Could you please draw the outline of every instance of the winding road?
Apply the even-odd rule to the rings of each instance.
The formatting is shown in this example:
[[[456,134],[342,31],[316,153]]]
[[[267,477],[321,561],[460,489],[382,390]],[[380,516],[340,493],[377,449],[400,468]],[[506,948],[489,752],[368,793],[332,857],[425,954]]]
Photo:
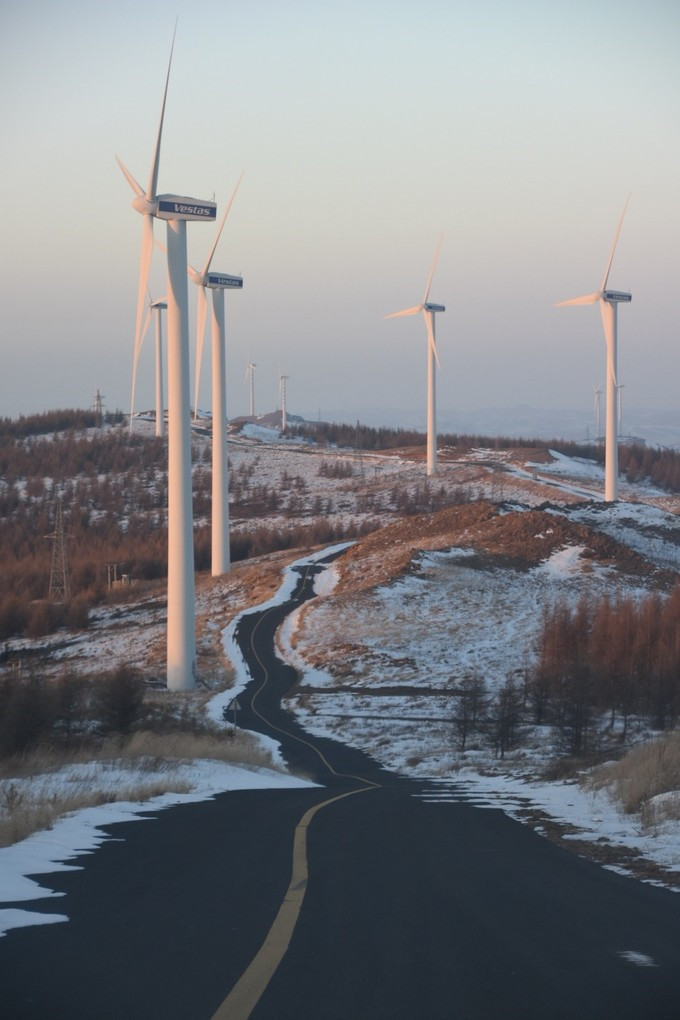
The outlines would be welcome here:
[[[296,677],[274,652],[274,633],[286,613],[313,595],[313,575],[320,565],[301,569],[299,585],[287,604],[241,617],[237,636],[253,678],[240,702],[239,724],[277,738],[290,765],[313,778],[320,785],[300,790],[235,792],[153,814],[154,822],[111,825],[111,838],[92,855],[77,859],[82,870],[51,875],[48,884],[68,897],[40,902],[38,909],[69,913],[69,923],[14,931],[0,941],[1,1013],[6,1018],[216,1020],[516,1020],[675,1020],[680,1014],[680,901],[678,895],[605,870],[554,845],[496,809],[480,809],[453,785],[450,801],[433,800],[427,783],[395,776],[362,753],[333,741],[310,737],[279,704]]]

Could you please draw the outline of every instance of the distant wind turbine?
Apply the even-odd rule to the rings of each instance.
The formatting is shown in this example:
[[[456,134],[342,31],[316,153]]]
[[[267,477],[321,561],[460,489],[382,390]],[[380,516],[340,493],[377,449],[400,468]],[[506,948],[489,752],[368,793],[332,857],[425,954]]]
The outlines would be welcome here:
[[[618,413],[618,432],[619,436],[623,436],[622,421],[622,391],[625,385],[625,384],[618,383],[616,389],[617,387]]]
[[[255,414],[254,385],[254,371],[256,367],[256,363],[249,362],[247,366],[245,378],[249,383],[249,395],[250,417],[253,418]]]
[[[282,374],[279,381],[281,410],[281,429],[284,433],[287,427],[286,410],[286,381],[290,378],[286,375]]]
[[[414,315],[422,312],[425,320],[428,338],[428,359],[427,436],[427,476],[437,475],[437,443],[436,420],[436,384],[435,365],[440,368],[435,338],[435,313],[444,312],[446,306],[430,303],[428,299],[431,283],[439,257],[443,237],[443,233],[439,240],[421,304],[386,316],[386,318],[400,317]]]
[[[606,387],[605,471],[605,500],[614,501],[618,499],[618,447],[617,424],[617,307],[619,303],[632,301],[630,293],[609,289],[607,285],[610,271],[630,195],[625,204],[599,291],[580,297],[558,303],[556,307],[594,304],[599,301],[605,337],[607,354]]]
[[[133,208],[143,215],[143,226],[135,337],[135,358],[139,352],[142,316],[153,247],[153,218],[165,219],[167,224],[168,383],[168,551],[167,616],[167,687],[172,690],[190,690],[194,685],[196,677],[195,603],[190,429],[187,258],[186,225],[187,220],[215,221],[216,203],[170,194],[157,195],[157,187],[162,131],[174,42],[174,33],[165,85],[160,122],[146,192],[118,159],[120,167],[135,194]]]
[[[230,568],[228,472],[225,350],[225,290],[242,289],[243,278],[214,272],[210,268],[221,234],[241,179],[239,178],[224,212],[212,248],[200,273],[189,265],[189,275],[198,288],[198,305],[195,416],[198,408],[198,392],[204,328],[207,308],[207,288],[212,291],[212,330],[211,334],[212,374],[212,465],[211,572],[214,577],[228,572]]]
[[[595,406],[595,412],[597,432],[596,435],[599,440],[601,433],[601,401],[602,391],[596,384],[593,388],[594,392]]]
[[[155,319],[155,367],[156,371],[155,384],[156,416],[155,436],[161,438],[164,434],[163,368],[162,339],[162,311],[168,307],[165,297],[154,301],[149,297],[149,305],[146,319],[143,328],[140,341],[140,349],[149,327],[152,315]],[[137,366],[136,361],[133,370],[133,396],[134,394],[134,379],[136,375]]]

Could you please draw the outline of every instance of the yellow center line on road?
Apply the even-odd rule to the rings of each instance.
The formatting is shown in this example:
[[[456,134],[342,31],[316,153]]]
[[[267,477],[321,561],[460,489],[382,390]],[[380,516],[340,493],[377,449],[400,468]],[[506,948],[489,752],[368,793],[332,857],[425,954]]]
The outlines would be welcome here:
[[[324,808],[342,799],[378,787],[366,786],[336,796],[312,807],[304,814],[296,827],[293,846],[292,876],[286,894],[276,917],[259,951],[227,997],[210,1020],[247,1020],[266,988],[287,950],[300,913],[308,882],[307,830],[315,814]]]
[[[339,778],[352,779],[370,786],[376,786],[380,785],[363,777],[351,774],[340,773],[336,771],[319,748],[309,741],[273,723],[262,714],[256,706],[256,701],[259,695],[265,688],[269,682],[269,673],[255,646],[255,637],[258,630],[266,618],[274,609],[264,612],[253,628],[250,640],[250,648],[254,658],[262,671],[263,677],[260,687],[252,694],[250,701],[250,708],[271,730],[281,733],[300,744],[307,747],[315,753],[330,773]]]

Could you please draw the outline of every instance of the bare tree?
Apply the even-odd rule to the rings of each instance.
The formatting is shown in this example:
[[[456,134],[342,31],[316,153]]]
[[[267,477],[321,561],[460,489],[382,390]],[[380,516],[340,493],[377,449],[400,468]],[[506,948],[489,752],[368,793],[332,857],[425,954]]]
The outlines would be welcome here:
[[[456,709],[453,718],[454,729],[458,738],[460,752],[465,752],[468,736],[473,733],[478,732],[485,715],[488,699],[488,691],[484,679],[474,674],[463,678],[456,691]]]

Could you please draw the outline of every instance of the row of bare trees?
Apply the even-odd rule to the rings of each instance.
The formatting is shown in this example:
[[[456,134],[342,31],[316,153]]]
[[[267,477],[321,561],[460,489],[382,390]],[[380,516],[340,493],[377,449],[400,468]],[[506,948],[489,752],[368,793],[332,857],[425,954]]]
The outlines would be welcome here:
[[[680,716],[680,590],[679,586],[667,597],[653,595],[639,602],[629,598],[605,599],[596,603],[585,597],[575,606],[560,602],[544,611],[539,641],[537,664],[530,677],[527,691],[535,723],[552,722],[558,725],[571,751],[579,751],[589,747],[595,734],[597,720],[607,713],[612,732],[617,725],[623,738],[633,717],[642,717],[658,730],[673,726]]]

